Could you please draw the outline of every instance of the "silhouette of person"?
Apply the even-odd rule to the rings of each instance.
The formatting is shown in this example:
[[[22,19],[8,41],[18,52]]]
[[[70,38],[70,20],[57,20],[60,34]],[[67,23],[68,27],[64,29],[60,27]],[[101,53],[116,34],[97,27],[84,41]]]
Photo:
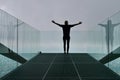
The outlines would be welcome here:
[[[108,19],[107,24],[97,24],[105,28],[106,34],[106,38],[107,50],[109,47],[109,42],[112,50],[113,45],[114,35],[113,36],[114,32],[114,28],[120,24],[120,23],[113,24],[111,20],[109,20]]]
[[[64,53],[66,53],[68,54],[69,53],[69,49],[70,37],[70,29],[75,26],[81,24],[83,22],[80,22],[76,24],[71,24],[73,25],[68,24],[68,23],[67,19],[64,23],[65,24],[61,24],[57,23],[53,20],[52,21],[53,23],[61,27],[63,31],[63,41]],[[66,51],[66,45],[67,47],[67,52]],[[66,44],[67,42],[67,45]]]

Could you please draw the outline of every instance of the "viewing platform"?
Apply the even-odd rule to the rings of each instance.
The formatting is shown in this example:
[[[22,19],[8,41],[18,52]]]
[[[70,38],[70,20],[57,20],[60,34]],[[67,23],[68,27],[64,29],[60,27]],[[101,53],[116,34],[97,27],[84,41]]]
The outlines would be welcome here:
[[[31,60],[20,66],[8,74],[1,78],[3,80],[120,80],[120,76],[108,68],[103,64],[96,60],[88,54],[85,53],[81,54],[66,54],[62,54],[42,53],[44,54],[39,54],[33,58]]]

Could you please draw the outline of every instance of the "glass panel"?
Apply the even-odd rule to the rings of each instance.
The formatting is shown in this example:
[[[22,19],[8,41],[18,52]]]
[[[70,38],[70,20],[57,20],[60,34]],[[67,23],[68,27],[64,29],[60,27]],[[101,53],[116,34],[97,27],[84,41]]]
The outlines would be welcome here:
[[[16,51],[16,23],[17,25],[16,21],[17,19],[16,18],[1,10],[0,9],[0,77],[4,76],[6,74],[16,68],[18,64],[17,63],[17,62],[10,59],[6,57],[5,57],[2,55],[1,54],[8,54],[9,50],[10,49],[14,51]]]
[[[11,57],[5,57],[6,55],[4,54],[8,54],[12,51],[16,54],[17,54],[28,60],[29,60],[40,52],[40,32],[37,30],[33,28],[29,25],[16,18],[15,17],[10,15],[4,11],[2,10],[0,10],[0,77],[2,77],[3,76],[17,67],[21,65],[21,64],[11,59],[9,58]],[[9,56],[11,56],[10,54]]]
[[[38,53],[40,49],[40,32],[37,30],[33,28],[27,24],[26,24],[23,22],[19,22],[20,25],[18,27],[18,52],[21,53]]]
[[[1,10],[0,11],[0,43],[1,43],[7,47],[8,47],[14,51],[16,51],[16,25],[17,25],[16,21],[17,19],[16,18]]]
[[[120,12],[119,12],[115,14],[110,17],[109,20],[111,20],[112,25],[109,25],[114,28],[112,29],[113,31],[113,36],[110,37],[113,38],[113,42],[110,48],[111,51],[113,51],[113,56],[117,56],[116,57],[112,59],[114,60],[110,62],[109,65],[110,69],[114,70],[116,72],[120,75],[120,57],[119,59],[120,53],[120,47],[119,49],[120,45],[120,36],[119,38],[120,30]],[[110,33],[110,35],[111,35],[111,34]],[[110,41],[110,40],[109,39],[109,41]],[[111,31],[111,32],[112,32],[112,31]]]
[[[86,53],[97,54],[95,53],[99,54],[103,54],[106,53],[105,42],[104,36],[103,35],[105,34],[103,29],[98,27],[97,25],[98,29],[98,30],[82,31],[73,31],[71,30],[70,48],[70,53]],[[40,40],[41,44],[40,42],[41,45],[40,48],[42,52],[47,52],[47,53],[51,52],[49,53],[53,52],[56,53],[54,52],[60,53],[62,52],[63,54],[63,41],[62,30],[60,31],[41,31],[40,38],[41,38]]]
[[[105,54],[107,54],[100,58],[103,58],[105,56],[109,57],[107,58],[107,62],[108,61],[105,65],[117,73],[120,74],[120,68],[119,70],[120,65],[119,67],[120,62],[119,59],[120,61],[119,55],[120,57],[120,36],[119,38],[120,30],[120,12],[117,13],[111,16],[105,20],[101,23],[99,25],[103,27],[104,27],[105,32],[105,36],[104,36],[106,43],[105,44],[107,52],[106,50]]]

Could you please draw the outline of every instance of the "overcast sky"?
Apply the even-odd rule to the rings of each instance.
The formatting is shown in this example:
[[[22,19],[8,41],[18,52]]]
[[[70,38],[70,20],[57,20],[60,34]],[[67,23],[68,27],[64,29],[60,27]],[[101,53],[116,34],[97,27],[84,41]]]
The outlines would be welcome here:
[[[73,24],[78,22],[81,21],[84,23],[73,29],[74,30],[90,30],[94,29],[95,25],[96,27],[98,23],[102,21],[106,18],[112,15],[120,10],[120,0],[0,0],[0,8],[6,11],[16,17],[27,23],[36,28],[40,30],[59,30],[61,29],[52,23],[51,24],[51,20],[54,20],[59,23],[64,23],[64,20],[68,20],[70,24],[74,23]]]

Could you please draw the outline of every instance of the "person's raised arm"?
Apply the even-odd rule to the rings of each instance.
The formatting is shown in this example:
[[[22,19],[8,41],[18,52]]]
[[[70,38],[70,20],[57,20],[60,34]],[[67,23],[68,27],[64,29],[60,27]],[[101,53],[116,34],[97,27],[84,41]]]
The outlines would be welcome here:
[[[109,25],[105,24],[97,24],[103,27],[107,27]]]
[[[82,24],[82,22],[80,22],[78,23],[70,25],[73,27],[77,25]]]
[[[57,23],[53,20],[52,19],[52,23],[57,24],[55,25],[61,26],[61,24]]]

